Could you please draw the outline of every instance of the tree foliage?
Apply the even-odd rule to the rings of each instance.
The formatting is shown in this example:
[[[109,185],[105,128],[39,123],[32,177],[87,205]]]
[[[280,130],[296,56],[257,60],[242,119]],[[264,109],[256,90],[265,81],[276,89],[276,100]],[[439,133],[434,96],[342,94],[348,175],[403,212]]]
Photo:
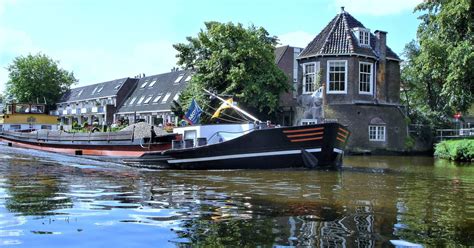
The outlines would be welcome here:
[[[23,56],[16,57],[13,61],[7,68],[9,75],[9,79],[6,90],[7,94],[19,102],[42,102],[46,100],[48,106],[52,107],[69,88],[73,84],[77,81],[72,73],[58,67],[58,62],[53,60],[44,54],[31,55],[31,54],[25,57]]]
[[[417,6],[414,10],[423,13],[419,18],[421,22],[418,28],[417,39],[406,45],[404,53],[406,60],[402,72],[402,82],[406,98],[404,99],[409,108],[411,117],[417,118],[421,117],[435,125],[440,125],[447,122],[454,112],[465,112],[471,105],[474,99],[474,34],[473,5],[470,0],[435,0],[431,1],[425,1]]]
[[[187,88],[179,98],[184,108],[188,107],[192,98],[196,98],[204,111],[212,112],[209,105],[216,107],[221,103],[211,103],[209,99],[204,93],[202,89],[211,89],[221,94],[234,96],[240,104],[253,111],[257,111],[261,114],[273,113],[277,108],[280,93],[290,90],[286,75],[274,64],[274,50],[278,38],[270,36],[264,28],[252,26],[245,28],[241,24],[210,22],[205,22],[205,30],[200,31],[196,37],[187,37],[187,43],[174,44],[174,48],[178,51],[177,57],[179,65],[187,69],[193,69],[195,73]]]

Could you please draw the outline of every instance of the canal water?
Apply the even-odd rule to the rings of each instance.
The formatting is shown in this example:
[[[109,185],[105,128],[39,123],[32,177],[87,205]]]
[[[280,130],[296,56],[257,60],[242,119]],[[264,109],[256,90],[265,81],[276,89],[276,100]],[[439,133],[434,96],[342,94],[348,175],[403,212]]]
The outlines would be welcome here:
[[[426,157],[346,157],[342,171],[291,170],[159,171],[140,169],[83,158],[8,147],[0,144],[0,246],[31,247],[184,247],[192,246],[211,247],[229,246],[238,247],[308,246],[327,247],[392,247],[391,240],[401,240],[428,246],[474,246],[474,165],[453,163]]]

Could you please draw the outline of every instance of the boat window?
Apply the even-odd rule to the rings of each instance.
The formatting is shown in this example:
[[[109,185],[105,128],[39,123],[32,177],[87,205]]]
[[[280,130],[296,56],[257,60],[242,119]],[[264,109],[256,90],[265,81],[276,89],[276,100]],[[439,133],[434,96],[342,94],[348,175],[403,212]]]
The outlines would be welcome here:
[[[13,124],[15,125],[10,125],[10,130],[20,130],[21,129],[21,125],[17,124]]]
[[[318,122],[318,120],[316,119],[301,119],[301,125],[308,125],[317,124]]]
[[[51,130],[52,128],[52,126],[50,125],[41,125],[41,129],[47,130]]]
[[[184,131],[184,137],[185,141],[187,139],[191,139],[195,140],[197,136],[197,134],[196,130],[188,130]]]
[[[169,98],[171,94],[171,93],[168,92],[168,94],[167,92],[163,99],[161,103],[166,103]]]

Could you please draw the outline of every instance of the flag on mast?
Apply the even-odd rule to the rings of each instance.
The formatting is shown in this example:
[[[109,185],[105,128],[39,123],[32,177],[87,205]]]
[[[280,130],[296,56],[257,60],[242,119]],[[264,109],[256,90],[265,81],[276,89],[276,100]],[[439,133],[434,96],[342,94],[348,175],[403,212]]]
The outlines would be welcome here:
[[[193,125],[199,123],[201,112],[202,114],[202,110],[194,99],[193,98],[191,105],[190,105],[188,110],[184,117],[185,120],[191,125]]]
[[[233,100],[234,99],[230,98],[228,99],[220,105],[220,106],[216,111],[211,118],[211,119],[216,118],[220,115],[221,111],[228,108],[231,108],[233,104]]]

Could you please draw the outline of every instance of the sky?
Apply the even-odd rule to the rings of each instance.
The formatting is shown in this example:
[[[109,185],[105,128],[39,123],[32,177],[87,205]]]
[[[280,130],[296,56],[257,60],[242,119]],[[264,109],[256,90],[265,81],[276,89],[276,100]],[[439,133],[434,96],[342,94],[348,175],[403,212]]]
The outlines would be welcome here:
[[[184,42],[187,36],[195,36],[203,28],[206,21],[232,22],[264,27],[273,36],[279,37],[281,45],[304,47],[339,13],[341,6],[373,32],[377,30],[387,31],[387,44],[398,54],[402,53],[405,44],[415,39],[419,13],[413,13],[413,9],[422,0],[296,0],[290,1],[266,0],[133,0],[0,0],[0,92],[4,91],[8,76],[7,66],[18,56],[42,53],[59,62],[60,67],[73,73],[80,82],[72,87],[82,86],[127,77],[133,77],[142,73],[149,75],[164,73],[176,66],[176,52],[171,45]]]

